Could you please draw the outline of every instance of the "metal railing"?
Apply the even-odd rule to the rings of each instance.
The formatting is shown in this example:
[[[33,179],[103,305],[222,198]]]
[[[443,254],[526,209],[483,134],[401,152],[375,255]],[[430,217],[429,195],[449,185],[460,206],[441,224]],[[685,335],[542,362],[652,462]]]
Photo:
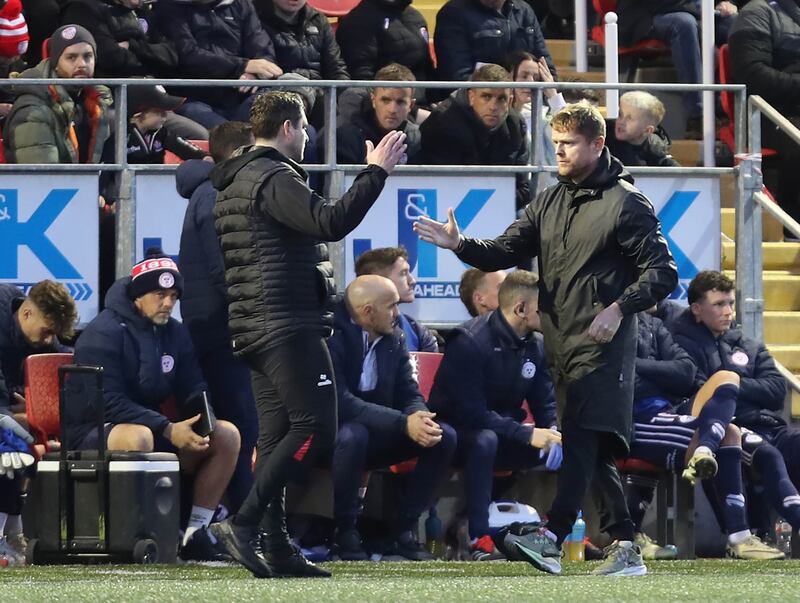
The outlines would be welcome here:
[[[325,164],[303,164],[306,170],[328,172],[328,195],[335,200],[345,193],[345,175],[362,169],[361,165],[337,164],[336,158],[337,92],[346,88],[388,87],[442,89],[473,88],[507,88],[532,90],[532,116],[541,115],[543,103],[541,91],[546,88],[569,89],[674,91],[707,90],[715,92],[728,91],[733,93],[736,114],[737,152],[744,152],[746,92],[744,85],[702,85],[651,83],[640,84],[583,82],[400,82],[361,80],[317,80],[313,81],[283,80],[247,81],[248,87],[292,89],[310,85],[326,90],[325,123]],[[104,85],[114,89],[115,130],[116,134],[114,164],[0,164],[0,172],[28,173],[45,172],[51,173],[112,171],[120,173],[120,191],[116,211],[116,276],[126,275],[135,261],[136,172],[173,171],[175,165],[129,164],[127,160],[127,89],[132,86],[228,87],[239,88],[243,83],[239,80],[198,80],[96,78],[81,80],[81,86]],[[557,171],[556,167],[543,165],[539,133],[540,119],[531,119],[529,165],[495,165],[491,166],[463,165],[406,165],[395,168],[398,173],[441,173],[448,174],[529,173],[532,179],[531,188],[535,190],[537,175]],[[694,167],[631,167],[630,173],[668,176],[715,175],[739,172],[738,168]],[[329,245],[338,287],[344,284],[344,242]],[[75,85],[74,80],[17,78],[0,82],[0,86],[41,85]]]

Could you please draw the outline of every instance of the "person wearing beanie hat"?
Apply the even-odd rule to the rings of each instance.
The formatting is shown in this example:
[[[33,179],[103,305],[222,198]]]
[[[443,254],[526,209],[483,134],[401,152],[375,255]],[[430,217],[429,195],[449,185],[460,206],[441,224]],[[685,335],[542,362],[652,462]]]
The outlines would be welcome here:
[[[14,86],[15,101],[3,132],[7,163],[102,163],[104,144],[112,134],[109,111],[113,101],[110,90],[104,86],[58,85],[41,86]],[[20,73],[21,78],[39,79],[48,78],[81,79],[93,77],[96,57],[96,45],[91,33],[79,25],[69,24],[56,29],[45,45],[48,57],[35,66]]]
[[[22,5],[20,0],[9,0],[0,10],[0,62],[12,62],[16,60],[28,50],[29,36],[26,20],[22,14]]]
[[[170,315],[183,289],[183,281],[175,261],[156,248],[148,251],[147,257],[132,268],[130,276],[116,280],[105,297],[105,309],[89,323],[76,344],[74,359],[77,364],[103,367],[103,395],[105,403],[105,437],[108,451],[177,452],[183,472],[194,473],[194,499],[180,554],[184,560],[224,560],[205,532],[232,475],[239,451],[240,441],[238,429],[229,422],[204,416],[203,405],[196,403],[206,400],[208,387],[198,364],[188,329]],[[69,445],[74,449],[97,449],[99,434],[91,411],[82,412],[73,406],[75,412]],[[204,423],[211,432],[201,429]]]

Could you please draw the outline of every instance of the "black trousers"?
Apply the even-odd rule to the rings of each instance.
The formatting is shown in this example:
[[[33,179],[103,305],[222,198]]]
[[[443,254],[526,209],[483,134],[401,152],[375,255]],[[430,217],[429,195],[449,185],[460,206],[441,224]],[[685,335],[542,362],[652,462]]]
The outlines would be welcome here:
[[[331,453],[336,433],[337,417],[337,401],[333,369],[327,346],[321,335],[300,333],[279,346],[247,358],[250,366],[259,424],[258,451],[254,485],[235,518],[236,525],[256,526],[264,519],[269,505],[273,523],[279,522],[283,511],[283,492],[287,481],[303,482],[319,458]]]
[[[590,489],[602,523],[601,528],[616,540],[634,540],[634,531],[619,474],[615,464],[615,453],[619,448],[619,438],[615,434],[582,428],[567,420],[562,426],[563,460],[558,477],[557,493],[548,516],[548,528],[557,536],[559,546],[570,532],[587,493]]]

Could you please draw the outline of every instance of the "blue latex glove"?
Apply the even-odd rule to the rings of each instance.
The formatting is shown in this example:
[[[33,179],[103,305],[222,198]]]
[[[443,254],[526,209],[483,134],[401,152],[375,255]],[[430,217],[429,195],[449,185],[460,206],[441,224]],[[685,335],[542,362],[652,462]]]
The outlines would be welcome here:
[[[561,465],[563,458],[563,449],[561,444],[556,444],[550,447],[548,454],[547,459],[545,463],[546,468],[551,471],[555,471],[559,469]]]

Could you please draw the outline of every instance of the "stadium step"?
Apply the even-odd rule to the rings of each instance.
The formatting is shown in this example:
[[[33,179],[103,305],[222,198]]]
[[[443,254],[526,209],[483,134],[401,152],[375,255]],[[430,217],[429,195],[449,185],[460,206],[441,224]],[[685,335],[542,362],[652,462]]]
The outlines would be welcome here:
[[[762,211],[762,224],[763,240],[766,242],[774,242],[783,241],[783,232],[782,225],[770,215]],[[731,207],[723,207],[721,210],[721,222],[722,232],[731,239],[735,239],[735,209]]]
[[[782,311],[776,311],[770,310],[763,313],[764,323],[764,339],[770,345],[791,345],[800,342],[800,312]]]
[[[694,167],[702,165],[702,141],[694,140],[673,140],[671,144],[671,153],[673,157],[681,166],[690,167]]]
[[[547,39],[546,44],[547,48],[550,53],[554,63],[559,71],[563,68],[568,69],[574,65],[575,59],[575,47],[574,40],[556,39]]]
[[[765,309],[772,311],[800,311],[800,275],[788,274],[781,272],[766,272],[763,276],[763,285]],[[730,278],[735,278],[735,271],[724,270],[724,271]],[[770,344],[769,339],[766,343]]]
[[[767,347],[774,358],[793,373],[800,372],[800,344],[774,345],[771,344]]]
[[[800,243],[766,242],[762,244],[762,263],[764,271],[780,271],[787,274],[800,274]],[[735,270],[735,243],[723,241],[722,246],[722,268],[726,270]]]

